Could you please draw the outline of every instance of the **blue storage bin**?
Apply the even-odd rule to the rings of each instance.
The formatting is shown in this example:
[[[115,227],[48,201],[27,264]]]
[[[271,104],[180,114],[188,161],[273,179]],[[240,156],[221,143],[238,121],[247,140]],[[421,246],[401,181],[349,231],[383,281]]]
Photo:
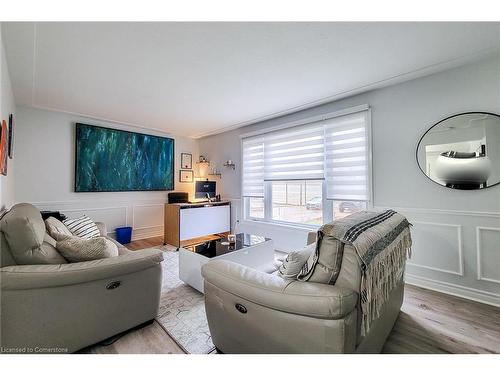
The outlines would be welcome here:
[[[115,229],[116,235],[116,239],[119,243],[123,244],[127,244],[131,242],[132,228],[133,227],[121,227]]]

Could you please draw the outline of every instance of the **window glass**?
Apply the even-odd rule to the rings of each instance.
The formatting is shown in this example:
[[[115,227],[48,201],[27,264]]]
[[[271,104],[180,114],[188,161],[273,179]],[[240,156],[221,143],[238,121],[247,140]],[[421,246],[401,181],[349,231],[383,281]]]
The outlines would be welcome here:
[[[337,219],[345,217],[355,212],[361,211],[367,209],[367,201],[333,201],[333,219]]]
[[[248,216],[252,218],[264,218],[264,199],[262,198],[248,198]]]
[[[293,180],[291,181],[275,181],[271,182],[272,198],[272,220],[309,225],[321,225],[323,221],[323,206],[322,181],[314,180],[301,180],[299,181]]]

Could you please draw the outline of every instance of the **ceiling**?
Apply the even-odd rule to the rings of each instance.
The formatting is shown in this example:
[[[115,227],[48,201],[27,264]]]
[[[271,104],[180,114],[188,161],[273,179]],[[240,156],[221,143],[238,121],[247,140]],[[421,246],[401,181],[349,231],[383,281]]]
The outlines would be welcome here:
[[[128,23],[3,23],[3,35],[16,104],[73,113],[97,119],[120,122],[179,135],[197,137],[234,128],[378,87],[457,66],[483,55],[497,51],[500,45],[500,23]]]

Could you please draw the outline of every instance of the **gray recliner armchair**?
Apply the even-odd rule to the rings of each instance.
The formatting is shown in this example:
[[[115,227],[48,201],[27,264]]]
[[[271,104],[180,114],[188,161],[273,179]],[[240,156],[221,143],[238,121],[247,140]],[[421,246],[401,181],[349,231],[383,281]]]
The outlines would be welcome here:
[[[340,273],[335,285],[284,279],[276,274],[267,274],[229,261],[215,260],[203,266],[206,313],[213,342],[218,350],[224,353],[379,353],[397,318],[403,301],[404,285],[403,278],[393,290],[378,319],[373,321],[370,330],[366,336],[361,336],[359,296],[361,280],[361,274],[358,257],[354,248],[346,244],[344,252]],[[315,234],[310,234],[308,242],[315,242]]]
[[[34,206],[27,204],[15,205],[0,221],[0,251],[1,317],[0,345],[4,351],[36,353],[63,352],[73,352],[122,332],[153,319],[157,313],[161,289],[162,272],[161,268],[162,252],[156,249],[130,251],[119,245],[119,256],[91,261],[68,264],[57,252],[54,241],[45,231],[45,226],[39,211]],[[99,224],[101,235],[107,236],[105,225]],[[27,264],[27,259],[33,259],[33,264]]]

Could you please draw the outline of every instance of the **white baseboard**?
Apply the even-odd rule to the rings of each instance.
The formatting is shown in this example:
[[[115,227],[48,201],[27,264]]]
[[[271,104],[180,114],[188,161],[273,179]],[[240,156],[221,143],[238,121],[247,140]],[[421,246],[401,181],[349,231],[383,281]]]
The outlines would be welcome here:
[[[427,289],[459,297],[495,306],[500,307],[500,295],[480,290],[459,285],[430,279],[423,277],[406,274],[405,279],[406,283]]]

